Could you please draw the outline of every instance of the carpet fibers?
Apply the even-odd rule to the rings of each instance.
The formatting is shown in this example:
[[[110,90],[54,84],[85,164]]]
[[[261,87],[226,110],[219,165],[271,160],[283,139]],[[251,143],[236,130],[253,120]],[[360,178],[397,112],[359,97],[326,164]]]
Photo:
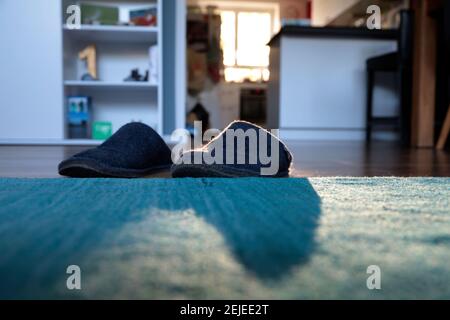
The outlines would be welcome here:
[[[309,179],[148,179],[127,180],[115,179],[0,179],[0,298],[63,298],[222,299],[410,299],[423,298],[450,299],[450,178],[313,178]],[[81,290],[67,290],[68,265],[78,265],[81,270]],[[381,272],[381,290],[368,290],[366,283],[368,276],[367,267],[377,265]]]

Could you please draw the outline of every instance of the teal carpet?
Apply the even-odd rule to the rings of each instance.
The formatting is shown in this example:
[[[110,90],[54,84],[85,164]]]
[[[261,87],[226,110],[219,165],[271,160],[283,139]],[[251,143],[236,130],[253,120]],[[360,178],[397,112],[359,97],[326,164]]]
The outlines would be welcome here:
[[[313,178],[309,179],[186,179],[92,180],[78,179],[0,179],[0,298],[70,298],[221,299],[225,298],[278,299],[381,299],[450,298],[450,178]],[[66,267],[73,264],[81,267],[81,290],[69,291],[66,287]],[[378,265],[381,269],[381,290],[368,290],[366,285],[368,265]]]

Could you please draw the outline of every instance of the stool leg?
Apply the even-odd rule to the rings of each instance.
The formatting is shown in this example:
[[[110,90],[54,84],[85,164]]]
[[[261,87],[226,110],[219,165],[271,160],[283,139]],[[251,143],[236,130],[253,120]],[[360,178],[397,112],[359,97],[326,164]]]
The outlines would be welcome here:
[[[441,131],[439,139],[437,144],[436,149],[441,150],[443,150],[447,141],[450,131],[450,105],[449,107],[444,124]]]
[[[371,141],[372,129],[372,120],[373,98],[374,76],[374,72],[370,70],[368,70],[367,75],[367,91],[366,122],[366,143],[370,143]]]
[[[411,90],[412,86],[411,78],[412,78],[410,70],[406,69],[401,69],[399,73],[400,91],[400,123],[401,143],[406,146],[410,146],[411,116],[412,94]]]

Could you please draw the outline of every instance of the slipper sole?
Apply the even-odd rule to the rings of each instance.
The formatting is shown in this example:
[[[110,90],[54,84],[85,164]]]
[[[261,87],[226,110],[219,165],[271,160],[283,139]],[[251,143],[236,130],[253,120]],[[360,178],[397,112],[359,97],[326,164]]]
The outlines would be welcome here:
[[[254,171],[233,168],[225,165],[216,165],[194,164],[181,164],[172,166],[172,170],[171,170],[173,178],[194,177],[192,178],[205,177],[230,178],[249,177],[274,178],[284,178],[289,177],[289,172],[278,172],[276,175],[266,176]]]
[[[71,177],[100,177],[123,178],[135,178],[144,177],[156,173],[170,169],[171,165],[155,166],[150,168],[140,169],[121,168],[108,166],[90,159],[69,159],[61,163],[58,168],[59,174]]]

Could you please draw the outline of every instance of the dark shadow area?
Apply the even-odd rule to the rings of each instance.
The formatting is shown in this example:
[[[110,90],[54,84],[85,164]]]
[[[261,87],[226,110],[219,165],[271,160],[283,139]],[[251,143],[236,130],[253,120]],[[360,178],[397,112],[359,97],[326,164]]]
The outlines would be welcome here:
[[[250,184],[247,189],[243,190],[239,188],[221,188],[222,181],[202,180],[206,190],[210,188],[220,188],[223,197],[216,196],[214,200],[220,210],[214,210],[214,207],[205,207],[200,199],[193,201],[193,208],[197,214],[203,217],[222,234],[231,250],[238,260],[249,271],[264,279],[278,279],[287,275],[291,268],[306,261],[314,248],[314,238],[321,210],[319,197],[307,179],[283,180],[269,181],[259,180],[258,185],[267,187],[252,188]]]

